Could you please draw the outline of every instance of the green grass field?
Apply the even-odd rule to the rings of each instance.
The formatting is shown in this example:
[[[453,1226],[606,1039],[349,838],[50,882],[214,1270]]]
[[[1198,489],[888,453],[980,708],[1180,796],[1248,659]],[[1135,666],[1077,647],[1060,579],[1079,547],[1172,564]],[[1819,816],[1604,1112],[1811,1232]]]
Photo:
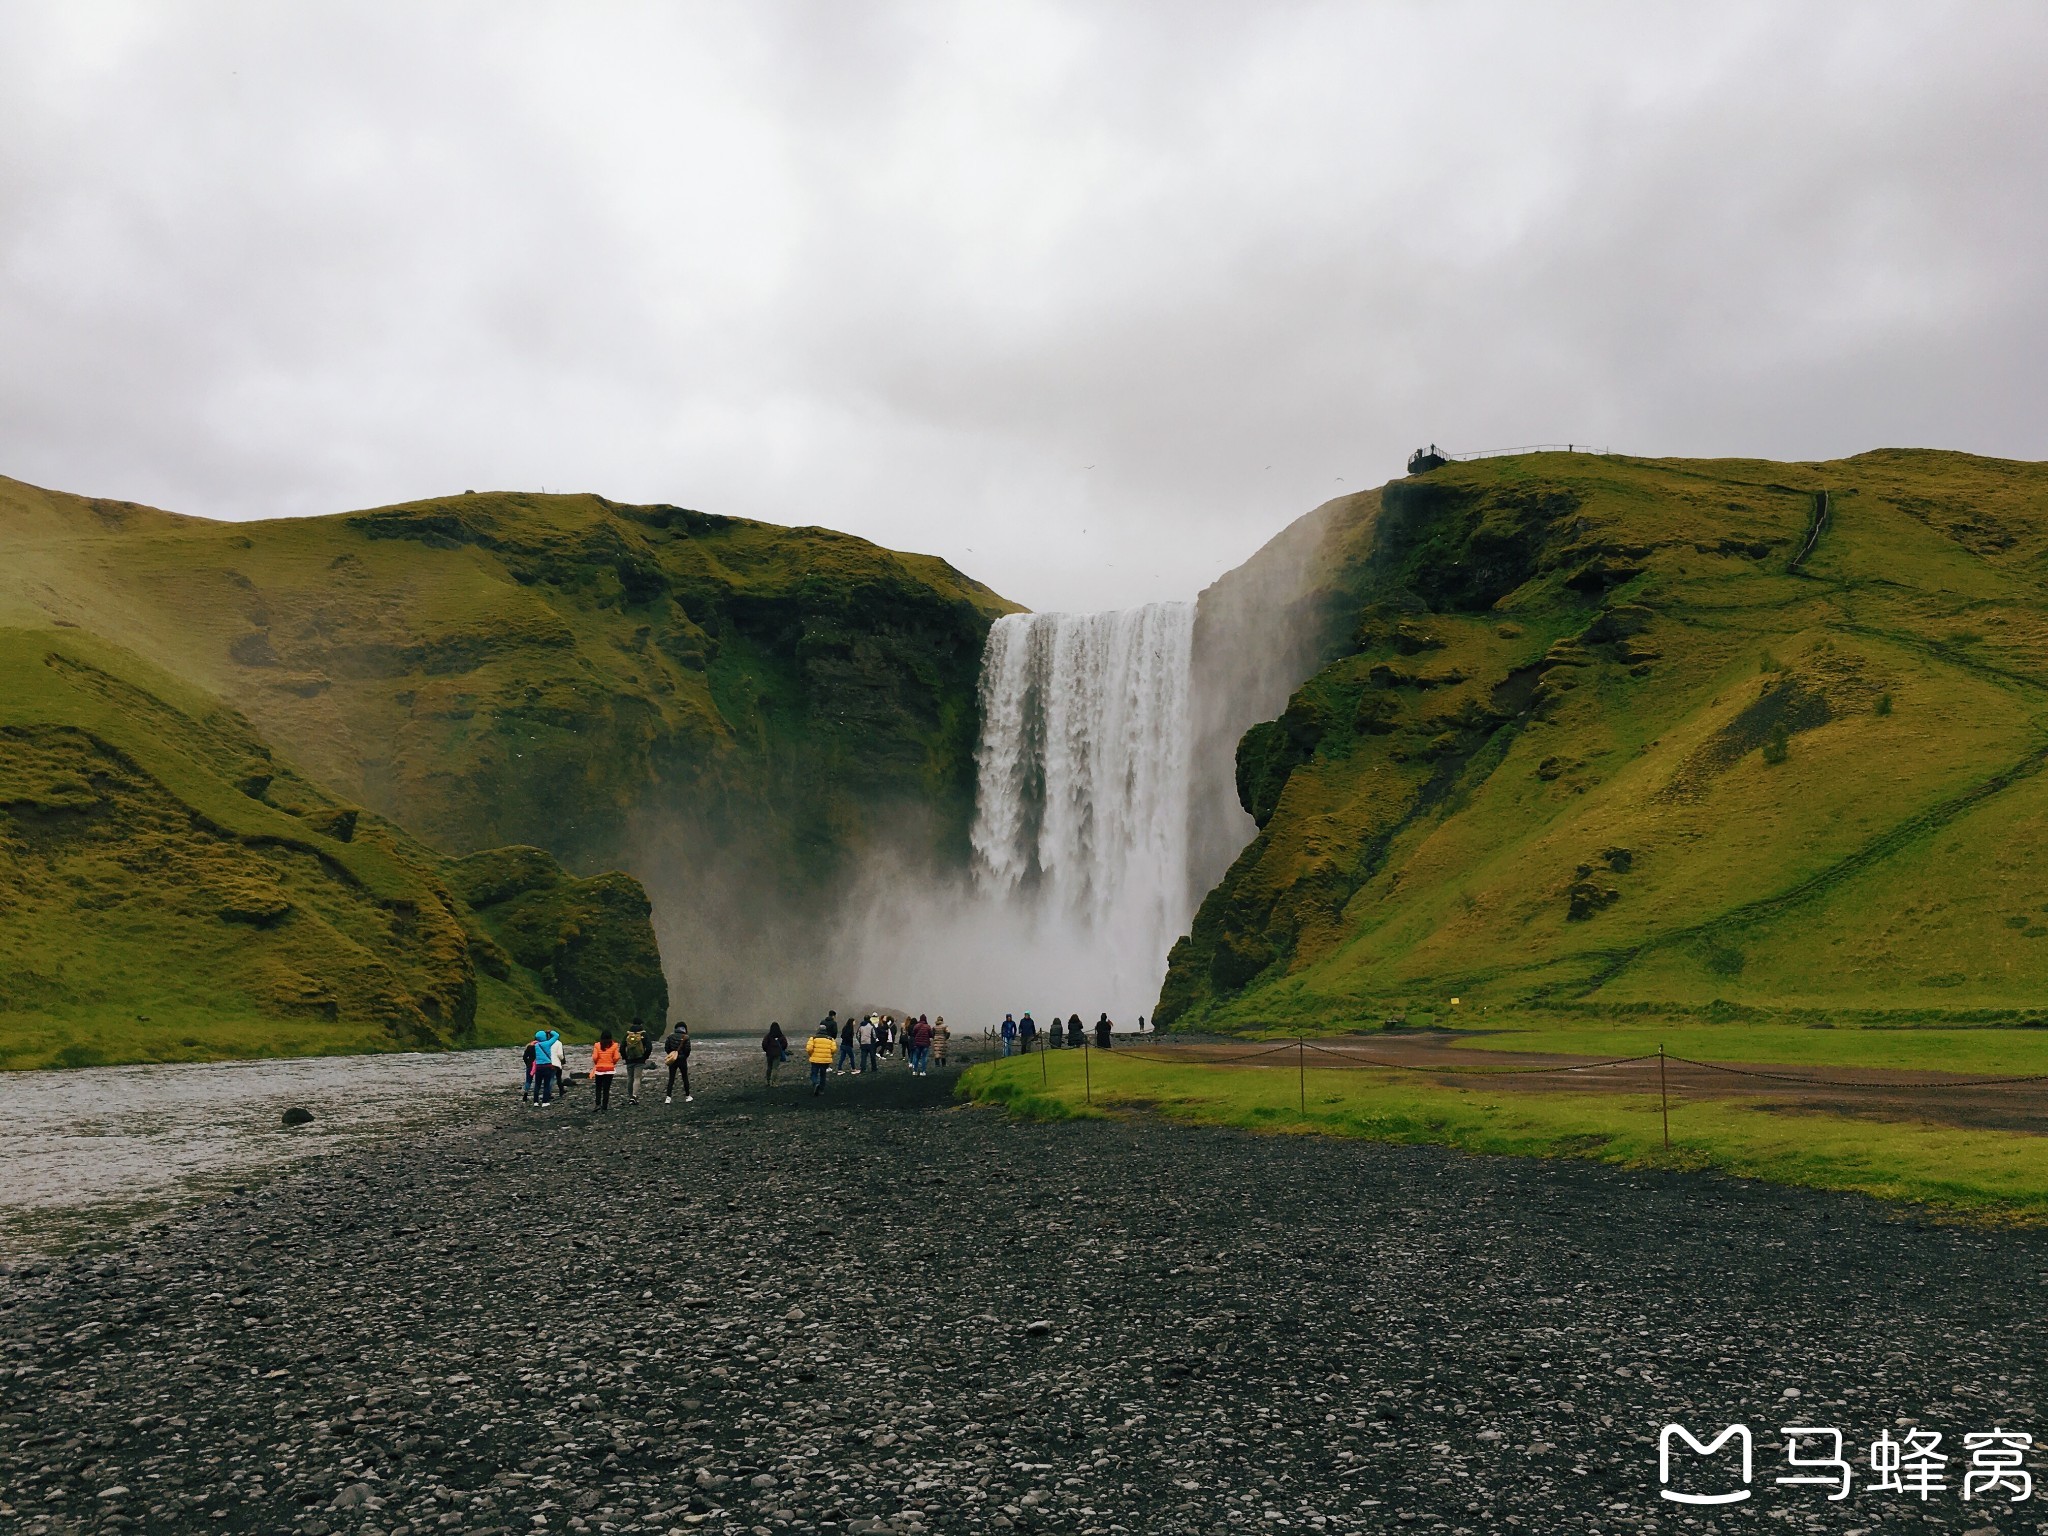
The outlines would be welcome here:
[[[1439,1144],[1477,1153],[1583,1157],[1622,1165],[1716,1171],[1784,1184],[1859,1193],[1977,1219],[2037,1222],[2048,1220],[2048,1137],[1775,1111],[1742,1099],[1671,1103],[1668,1154],[1656,1097],[1521,1092],[1484,1085],[1441,1087],[1406,1074],[1309,1069],[1299,1077],[1291,1061],[1272,1067],[1205,1067],[1092,1051],[1085,1060],[1068,1053],[983,1063],[962,1076],[961,1095],[1033,1119],[1150,1111],[1186,1123],[1281,1133],[1314,1133],[1410,1144]]]

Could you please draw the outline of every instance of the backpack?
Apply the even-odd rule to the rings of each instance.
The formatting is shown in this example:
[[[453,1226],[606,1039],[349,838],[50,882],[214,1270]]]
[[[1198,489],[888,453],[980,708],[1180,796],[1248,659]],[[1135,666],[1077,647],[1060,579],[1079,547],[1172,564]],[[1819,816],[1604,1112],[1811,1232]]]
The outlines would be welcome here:
[[[646,1060],[650,1053],[647,1037],[643,1030],[629,1030],[625,1036],[624,1045],[624,1053],[627,1061],[638,1062]]]

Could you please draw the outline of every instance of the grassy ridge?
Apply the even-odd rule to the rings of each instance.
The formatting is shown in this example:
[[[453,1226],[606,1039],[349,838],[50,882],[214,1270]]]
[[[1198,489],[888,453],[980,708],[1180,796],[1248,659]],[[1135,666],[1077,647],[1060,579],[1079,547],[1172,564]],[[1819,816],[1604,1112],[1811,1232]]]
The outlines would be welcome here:
[[[1530,1018],[2023,1022],[2048,1001],[2048,866],[2035,857],[2048,815],[2048,469],[1939,453],[1884,452],[1828,464],[1651,461],[1546,454],[1447,467],[1357,500],[1330,547],[1356,597],[1351,635],[1275,721],[1246,735],[1238,756],[1240,797],[1262,827],[1176,949],[1158,1013],[1166,1023],[1210,1029],[1338,1029],[1459,999]]]
[[[1038,1119],[1144,1110],[1191,1123],[1290,1133],[1316,1133],[1412,1144],[1438,1144],[1492,1154],[1584,1157],[1626,1165],[1718,1170],[1740,1176],[1918,1203],[1985,1219],[2048,1220],[2048,1137],[1776,1112],[1738,1100],[1671,1103],[1671,1152],[1663,1148],[1663,1122],[1656,1097],[1517,1092],[1483,1086],[1445,1088],[1406,1074],[1310,1069],[1298,1080],[1294,1066],[1221,1068],[1165,1063],[1112,1053],[1090,1053],[1085,1064],[1064,1053],[983,1063],[962,1076],[961,1095]]]
[[[513,1041],[543,1022],[579,1033],[639,1004],[659,1008],[661,982],[642,894],[636,923],[608,884],[572,881],[543,854],[521,892],[547,891],[564,955],[517,954],[501,940],[491,906],[455,894],[444,859],[381,818],[331,796],[277,757],[240,716],[199,690],[101,639],[69,630],[0,628],[0,1068],[403,1049]],[[577,984],[583,951],[601,937],[606,975],[638,996],[597,996]]]
[[[987,625],[1012,606],[935,558],[895,552],[823,528],[789,529],[662,506],[627,506],[589,495],[479,494],[433,499],[354,514],[229,525],[53,492],[0,478],[0,524],[11,558],[0,578],[0,622],[74,625],[145,654],[230,703],[313,777],[450,852],[528,843],[572,860],[610,860],[631,841],[635,814],[657,800],[753,827],[768,848],[801,857],[835,852],[885,804],[921,804],[962,833],[971,810],[974,684]]]
[[[895,552],[827,529],[783,527],[586,495],[464,494],[336,516],[225,524],[0,481],[0,625],[67,626],[108,638],[228,703],[310,778],[454,856],[507,845],[539,847],[580,873],[624,867],[656,893],[669,973],[692,1017],[751,1014],[795,954],[817,949],[849,868],[881,847],[899,865],[964,860],[972,808],[977,672],[988,625],[1013,606],[936,558]]]

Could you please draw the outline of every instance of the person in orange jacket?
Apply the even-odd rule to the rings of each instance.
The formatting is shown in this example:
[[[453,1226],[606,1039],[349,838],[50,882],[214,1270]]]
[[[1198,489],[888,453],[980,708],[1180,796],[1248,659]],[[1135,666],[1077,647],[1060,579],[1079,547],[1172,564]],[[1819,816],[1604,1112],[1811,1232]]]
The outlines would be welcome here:
[[[622,1058],[622,1050],[613,1040],[611,1032],[606,1029],[592,1051],[592,1082],[594,1094],[593,1110],[609,1111],[613,1078]]]

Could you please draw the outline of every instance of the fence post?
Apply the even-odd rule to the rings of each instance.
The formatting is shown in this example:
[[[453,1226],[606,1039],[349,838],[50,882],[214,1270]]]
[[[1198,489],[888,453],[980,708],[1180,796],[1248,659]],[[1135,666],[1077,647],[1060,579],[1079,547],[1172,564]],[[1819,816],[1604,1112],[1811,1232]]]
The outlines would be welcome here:
[[[1305,1040],[1301,1037],[1297,1038],[1298,1088],[1299,1110],[1305,1116]]]
[[[1089,1052],[1091,1048],[1084,1035],[1083,1044],[1084,1082],[1084,1092],[1086,1102],[1092,1105],[1092,1074],[1090,1069]]]
[[[1040,1050],[1042,1084],[1049,1081],[1046,1063],[1046,1057],[1047,1053],[1043,1047],[1043,1042],[1039,1042]]]
[[[1658,1053],[1660,1096],[1660,1109],[1663,1127],[1663,1138],[1664,1150],[1668,1153],[1670,1149],[1670,1141],[1668,1115],[1668,1098],[1665,1071],[1665,1048],[1660,1041]]]

